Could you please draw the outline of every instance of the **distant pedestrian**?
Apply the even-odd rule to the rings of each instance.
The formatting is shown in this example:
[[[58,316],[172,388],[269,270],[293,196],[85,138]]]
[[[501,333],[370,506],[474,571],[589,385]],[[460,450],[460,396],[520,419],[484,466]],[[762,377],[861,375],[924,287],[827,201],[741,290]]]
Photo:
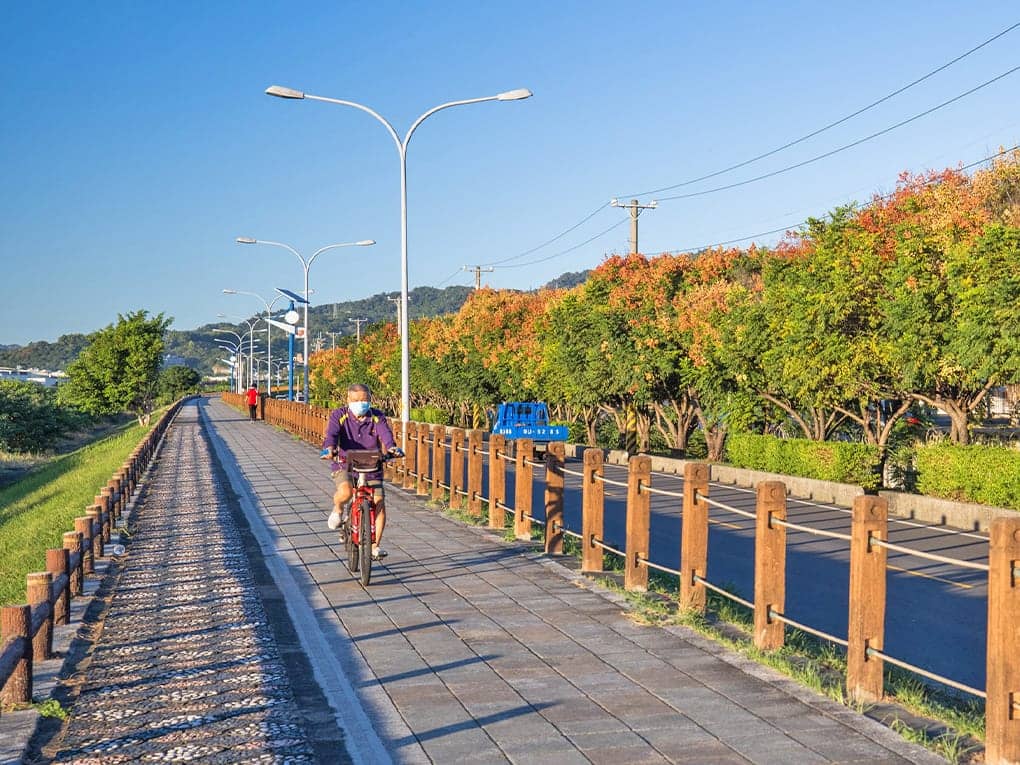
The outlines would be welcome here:
[[[245,395],[245,400],[249,408],[250,421],[254,423],[257,419],[257,409],[259,398],[257,387],[252,383]]]

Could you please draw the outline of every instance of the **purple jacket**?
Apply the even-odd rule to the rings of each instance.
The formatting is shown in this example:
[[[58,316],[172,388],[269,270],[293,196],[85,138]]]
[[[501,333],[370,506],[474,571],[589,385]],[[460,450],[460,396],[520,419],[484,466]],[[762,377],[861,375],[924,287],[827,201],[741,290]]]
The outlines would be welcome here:
[[[331,464],[333,472],[346,469],[345,451],[349,449],[373,449],[380,448],[384,452],[396,446],[395,439],[384,413],[372,407],[366,416],[360,420],[349,412],[349,408],[345,405],[331,411],[322,447],[331,449],[336,446],[338,454]],[[377,478],[372,473],[369,478]]]

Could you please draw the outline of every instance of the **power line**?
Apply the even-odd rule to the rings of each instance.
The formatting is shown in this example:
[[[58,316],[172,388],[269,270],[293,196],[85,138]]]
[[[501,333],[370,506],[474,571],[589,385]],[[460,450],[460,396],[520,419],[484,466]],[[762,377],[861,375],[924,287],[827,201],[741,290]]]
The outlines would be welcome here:
[[[1020,70],[1019,65],[979,85],[940,104],[884,129],[845,145],[808,159],[780,169],[738,182],[696,192],[659,198],[659,201],[665,201],[692,198],[735,188],[776,176],[807,165],[857,146],[917,120],[966,97]]]
[[[523,263],[504,266],[501,268],[518,268],[545,262],[562,256],[580,248],[600,238],[611,231],[629,222],[630,218],[624,218],[586,240],[578,244],[566,249],[552,255]]]
[[[896,96],[934,76],[1019,27],[1019,21],[978,45],[928,73],[869,104],[837,120],[776,148],[720,170],[672,185],[633,194],[621,194],[620,197],[637,196],[645,196],[671,190],[703,181],[743,167],[792,147],[848,121]]]
[[[606,202],[594,210],[577,223],[568,228],[545,242],[530,249],[511,257],[491,262],[479,264],[483,266],[494,266],[509,262],[533,253],[557,241],[573,231],[585,223],[611,204],[610,202]]]

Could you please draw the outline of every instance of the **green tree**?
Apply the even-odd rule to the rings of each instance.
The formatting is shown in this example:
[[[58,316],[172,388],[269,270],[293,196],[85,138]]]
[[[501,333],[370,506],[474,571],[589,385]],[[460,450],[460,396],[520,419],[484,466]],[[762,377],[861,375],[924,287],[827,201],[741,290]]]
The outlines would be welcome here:
[[[126,411],[133,413],[141,424],[147,424],[155,404],[160,367],[164,348],[163,336],[173,319],[161,313],[150,318],[144,309],[125,315],[118,315],[118,321],[91,335],[89,344],[68,368],[68,381],[60,387],[61,400],[92,414],[113,414]]]
[[[163,403],[171,403],[188,394],[197,392],[202,376],[195,370],[187,366],[175,365],[164,369],[160,372],[157,387],[159,401]]]
[[[58,403],[56,390],[32,382],[7,380],[0,382],[0,449],[16,452],[40,452],[51,448],[55,440],[83,423],[84,419],[81,414]]]

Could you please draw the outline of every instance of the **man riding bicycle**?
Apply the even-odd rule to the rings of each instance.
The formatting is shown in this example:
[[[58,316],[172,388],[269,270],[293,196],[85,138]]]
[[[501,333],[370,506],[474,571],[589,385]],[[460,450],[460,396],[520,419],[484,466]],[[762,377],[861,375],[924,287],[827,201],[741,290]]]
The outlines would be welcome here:
[[[346,450],[380,449],[384,452],[400,455],[393,434],[383,412],[371,407],[371,393],[369,388],[362,384],[351,384],[347,390],[347,404],[331,411],[323,443],[323,458],[332,457],[331,469],[336,488],[333,500],[333,509],[329,516],[327,524],[331,530],[340,529],[346,503],[351,499],[353,492],[352,479],[347,463]],[[367,485],[372,487],[376,505],[375,541],[372,550],[372,557],[378,561],[388,554],[379,547],[385,524],[385,512],[382,470],[367,474]]]

